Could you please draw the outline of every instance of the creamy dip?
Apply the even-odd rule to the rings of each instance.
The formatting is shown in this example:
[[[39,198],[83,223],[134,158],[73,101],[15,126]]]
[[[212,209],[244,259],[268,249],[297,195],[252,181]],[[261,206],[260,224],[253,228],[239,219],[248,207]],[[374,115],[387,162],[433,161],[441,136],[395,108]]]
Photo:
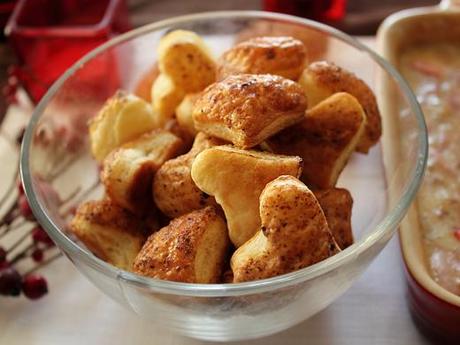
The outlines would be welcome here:
[[[421,45],[408,48],[401,56],[400,67],[402,73],[412,87],[423,110],[428,127],[429,145],[429,155],[426,173],[417,200],[423,232],[426,257],[434,280],[451,292],[460,295],[460,46],[446,43]]]

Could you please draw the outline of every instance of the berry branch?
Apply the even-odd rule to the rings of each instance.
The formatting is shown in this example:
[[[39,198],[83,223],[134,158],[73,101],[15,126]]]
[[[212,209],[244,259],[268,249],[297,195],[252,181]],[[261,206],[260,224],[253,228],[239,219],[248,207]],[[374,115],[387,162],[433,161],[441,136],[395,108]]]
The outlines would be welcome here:
[[[16,169],[14,176],[5,193],[0,200],[0,209],[6,209],[0,219],[0,296],[18,296],[22,294],[30,299],[37,299],[45,295],[48,291],[48,284],[45,278],[36,272],[62,256],[51,239],[34,217],[21,183],[19,182],[18,169]],[[79,186],[62,200],[51,184],[54,180],[67,171],[76,160],[75,156],[70,159],[62,159],[49,174],[46,182],[40,179],[37,183],[47,196],[57,202],[59,206],[59,214],[63,217],[67,217],[73,214],[76,205],[98,186],[97,180],[84,190]],[[21,275],[19,267],[24,267],[27,261],[29,264]],[[1,244],[4,239],[9,239],[9,245]],[[24,264],[18,264],[24,260]]]
[[[62,254],[45,231],[38,223],[33,214],[19,178],[19,164],[16,162],[11,181],[4,192],[0,197],[0,296],[18,296],[23,295],[30,299],[36,299],[45,295],[48,291],[48,284],[45,278],[37,272],[58,259]],[[98,181],[86,188],[78,187],[62,199],[52,185],[53,182],[67,172],[80,157],[78,153],[84,146],[84,137],[87,132],[86,123],[87,116],[78,116],[67,121],[62,121],[62,117],[54,119],[50,118],[42,129],[38,129],[34,141],[34,145],[39,145],[43,147],[52,146],[56,148],[56,154],[51,155],[49,165],[53,167],[43,178],[34,176],[34,185],[53,205],[57,205],[59,216],[68,219],[75,211],[75,206],[97,187]],[[6,125],[7,121],[0,117],[0,136],[18,152],[24,135],[24,127],[19,131],[8,129]],[[6,86],[3,90],[3,95],[11,105],[17,102],[16,93],[19,82],[12,69]]]

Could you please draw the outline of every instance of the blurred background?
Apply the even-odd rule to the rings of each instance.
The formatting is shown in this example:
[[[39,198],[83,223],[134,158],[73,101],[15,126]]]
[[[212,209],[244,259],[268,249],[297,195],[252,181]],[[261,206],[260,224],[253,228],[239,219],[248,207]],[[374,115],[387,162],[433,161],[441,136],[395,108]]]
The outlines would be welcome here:
[[[351,34],[358,35],[374,35],[382,20],[390,14],[405,8],[434,5],[440,2],[436,0],[334,0],[268,0],[238,0],[224,1],[202,0],[128,0],[129,9],[132,14],[132,21],[134,26],[140,26],[161,19],[182,14],[214,10],[249,10],[276,9],[285,11],[280,11],[307,17],[312,14],[308,10],[315,6],[326,8],[333,6],[337,3],[343,3],[345,7],[345,13],[344,17],[332,24]],[[297,6],[297,11],[292,12]]]
[[[0,84],[2,92],[0,98],[0,126],[8,105],[16,103],[17,88],[23,88],[33,103],[37,103],[55,79],[77,59],[93,48],[114,36],[135,27],[179,15],[206,11],[223,10],[263,10],[287,13],[320,21],[336,27],[352,35],[374,35],[381,21],[390,14],[405,8],[433,5],[439,2],[434,0],[383,0],[379,1],[367,0],[238,0],[226,1],[204,0],[33,0],[0,0]]]

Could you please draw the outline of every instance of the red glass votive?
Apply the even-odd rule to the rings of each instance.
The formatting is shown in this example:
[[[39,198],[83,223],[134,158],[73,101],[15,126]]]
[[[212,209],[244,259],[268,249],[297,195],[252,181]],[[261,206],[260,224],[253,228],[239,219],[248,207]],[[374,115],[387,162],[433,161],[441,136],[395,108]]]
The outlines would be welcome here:
[[[338,21],[344,18],[346,11],[346,0],[264,0],[263,5],[263,9],[267,11],[277,12],[289,14],[324,22],[331,22]]]
[[[18,59],[18,63],[15,73],[33,101],[37,103],[54,81],[68,68],[81,57],[88,52],[116,35],[131,29],[125,0],[19,0],[17,5],[7,24],[5,31]],[[108,54],[106,58],[92,64],[92,68],[80,77],[86,86],[90,80],[88,92],[109,94],[117,87],[116,64],[116,57]]]

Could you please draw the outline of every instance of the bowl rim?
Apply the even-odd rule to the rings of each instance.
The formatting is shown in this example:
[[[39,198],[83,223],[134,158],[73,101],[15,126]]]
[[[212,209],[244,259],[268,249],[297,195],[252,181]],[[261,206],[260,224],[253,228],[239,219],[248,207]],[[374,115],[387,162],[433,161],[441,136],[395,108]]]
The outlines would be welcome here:
[[[50,88],[36,107],[25,133],[21,149],[20,172],[25,192],[33,212],[37,220],[60,247],[94,269],[106,275],[117,279],[122,290],[124,289],[122,281],[143,289],[157,292],[184,296],[207,297],[225,297],[252,294],[284,288],[319,276],[355,259],[387,235],[392,235],[406,212],[418,189],[425,169],[427,157],[427,131],[422,112],[413,93],[403,78],[392,65],[368,47],[346,34],[336,29],[314,21],[285,14],[257,11],[216,11],[184,15],[152,23],[130,31],[114,38],[89,52],[68,69]],[[352,46],[356,49],[366,54],[376,63],[392,76],[401,88],[416,118],[420,135],[418,139],[419,149],[417,161],[412,177],[396,204],[370,234],[339,253],[314,265],[286,274],[266,279],[242,283],[226,284],[196,284],[175,282],[145,277],[112,266],[81,247],[61,231],[48,215],[35,192],[29,165],[29,155],[34,130],[41,115],[49,102],[64,83],[69,78],[89,60],[108,49],[126,41],[151,32],[166,29],[171,25],[188,24],[193,21],[208,20],[221,19],[257,19],[276,20],[306,26],[332,36]]]

